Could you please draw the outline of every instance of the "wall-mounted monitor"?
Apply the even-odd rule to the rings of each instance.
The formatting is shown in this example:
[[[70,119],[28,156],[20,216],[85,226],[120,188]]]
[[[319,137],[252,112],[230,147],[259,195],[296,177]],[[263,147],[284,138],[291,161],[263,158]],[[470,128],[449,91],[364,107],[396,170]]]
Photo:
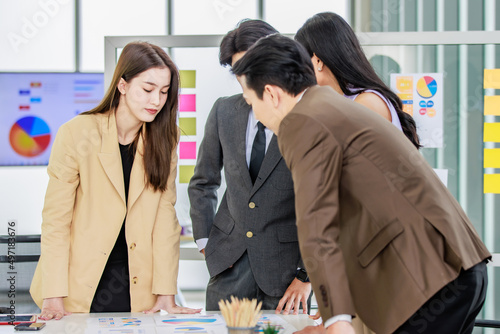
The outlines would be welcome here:
[[[104,73],[0,73],[0,166],[20,166],[47,165],[49,158],[52,144],[58,129],[61,125],[80,113],[95,108],[104,95]]]

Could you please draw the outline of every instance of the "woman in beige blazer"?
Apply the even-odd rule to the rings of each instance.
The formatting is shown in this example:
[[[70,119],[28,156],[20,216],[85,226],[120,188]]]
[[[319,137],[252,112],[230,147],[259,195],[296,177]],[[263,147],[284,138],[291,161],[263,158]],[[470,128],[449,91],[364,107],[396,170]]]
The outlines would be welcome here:
[[[148,43],[129,43],[123,50],[116,68],[111,85],[98,107],[74,118],[60,128],[54,142],[48,167],[49,180],[43,211],[41,255],[30,289],[32,297],[42,310],[40,318],[45,320],[58,319],[71,312],[97,312],[142,311],[153,312],[164,309],[171,313],[192,313],[200,311],[176,306],[174,298],[177,289],[180,231],[174,208],[176,197],[175,179],[176,175],[178,133],[176,123],[178,100],[179,76],[176,66],[162,48]]]

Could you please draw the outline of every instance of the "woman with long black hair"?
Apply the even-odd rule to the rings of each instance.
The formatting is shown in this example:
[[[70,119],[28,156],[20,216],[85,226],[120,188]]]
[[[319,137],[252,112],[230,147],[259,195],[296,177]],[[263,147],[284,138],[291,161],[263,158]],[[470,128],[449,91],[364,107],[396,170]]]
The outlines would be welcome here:
[[[414,119],[408,114],[402,111],[402,102],[396,94],[390,90],[378,76],[366,57],[354,32],[347,22],[340,16],[331,12],[324,12],[315,15],[307,20],[305,24],[298,30],[295,39],[305,47],[309,53],[313,63],[318,84],[330,86],[339,93],[352,100],[363,105],[391,121],[396,127],[402,131],[417,148],[421,147],[417,133]]]

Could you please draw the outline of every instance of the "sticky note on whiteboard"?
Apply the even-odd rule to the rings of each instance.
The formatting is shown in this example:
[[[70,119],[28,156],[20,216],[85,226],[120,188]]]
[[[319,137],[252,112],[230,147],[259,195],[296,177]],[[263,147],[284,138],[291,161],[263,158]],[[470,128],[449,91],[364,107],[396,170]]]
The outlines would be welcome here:
[[[196,118],[192,117],[180,117],[179,120],[179,125],[181,132],[181,136],[187,136],[196,135],[197,131],[196,130]]]
[[[182,159],[196,159],[196,142],[180,142],[179,145],[179,158]]]
[[[179,183],[184,184],[189,183],[190,180],[194,174],[194,170],[195,166],[193,165],[179,165]]]
[[[487,89],[500,89],[500,69],[484,69],[484,88]]]
[[[500,194],[500,174],[484,174],[484,193],[491,193]]]
[[[194,70],[179,70],[181,88],[196,88],[196,71]]]
[[[484,168],[500,168],[500,150],[499,148],[496,148],[492,149],[484,149]]]
[[[179,111],[183,112],[184,111],[193,112],[191,111],[196,111],[196,95],[194,94],[180,94],[179,99]]]
[[[500,116],[500,96],[484,96],[484,115],[489,115]]]
[[[500,123],[484,123],[484,129],[483,136],[484,142],[500,142]]]

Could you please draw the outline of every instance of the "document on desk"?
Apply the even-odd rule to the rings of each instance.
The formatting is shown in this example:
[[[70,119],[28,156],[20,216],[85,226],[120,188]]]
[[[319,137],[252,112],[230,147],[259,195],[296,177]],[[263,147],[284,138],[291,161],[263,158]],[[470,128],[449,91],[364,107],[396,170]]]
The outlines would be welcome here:
[[[165,315],[155,315],[154,320],[157,326],[179,327],[182,326],[208,327],[210,326],[221,325],[225,326],[225,323],[222,317],[218,314],[209,314],[205,315],[199,314],[169,314]]]
[[[225,325],[224,326],[220,325],[209,325],[207,326],[170,326],[156,327],[156,334],[179,334],[183,333],[210,334],[216,334],[227,333],[227,329]]]
[[[259,328],[258,332],[263,333],[264,329],[268,327],[268,325],[277,327],[280,331],[278,332],[281,334],[287,334],[295,332],[297,329],[282,318],[279,316],[275,314],[263,314],[260,318],[257,324]]]
[[[157,333],[154,327],[151,327],[147,329],[145,328],[141,329],[133,328],[135,329],[123,328],[111,328],[101,329],[97,331],[97,334],[157,334]]]
[[[122,328],[127,329],[141,328],[145,326],[154,326],[154,320],[150,317],[98,317],[94,318],[89,318],[87,321],[89,328],[110,329]],[[115,333],[120,333],[119,331]]]

